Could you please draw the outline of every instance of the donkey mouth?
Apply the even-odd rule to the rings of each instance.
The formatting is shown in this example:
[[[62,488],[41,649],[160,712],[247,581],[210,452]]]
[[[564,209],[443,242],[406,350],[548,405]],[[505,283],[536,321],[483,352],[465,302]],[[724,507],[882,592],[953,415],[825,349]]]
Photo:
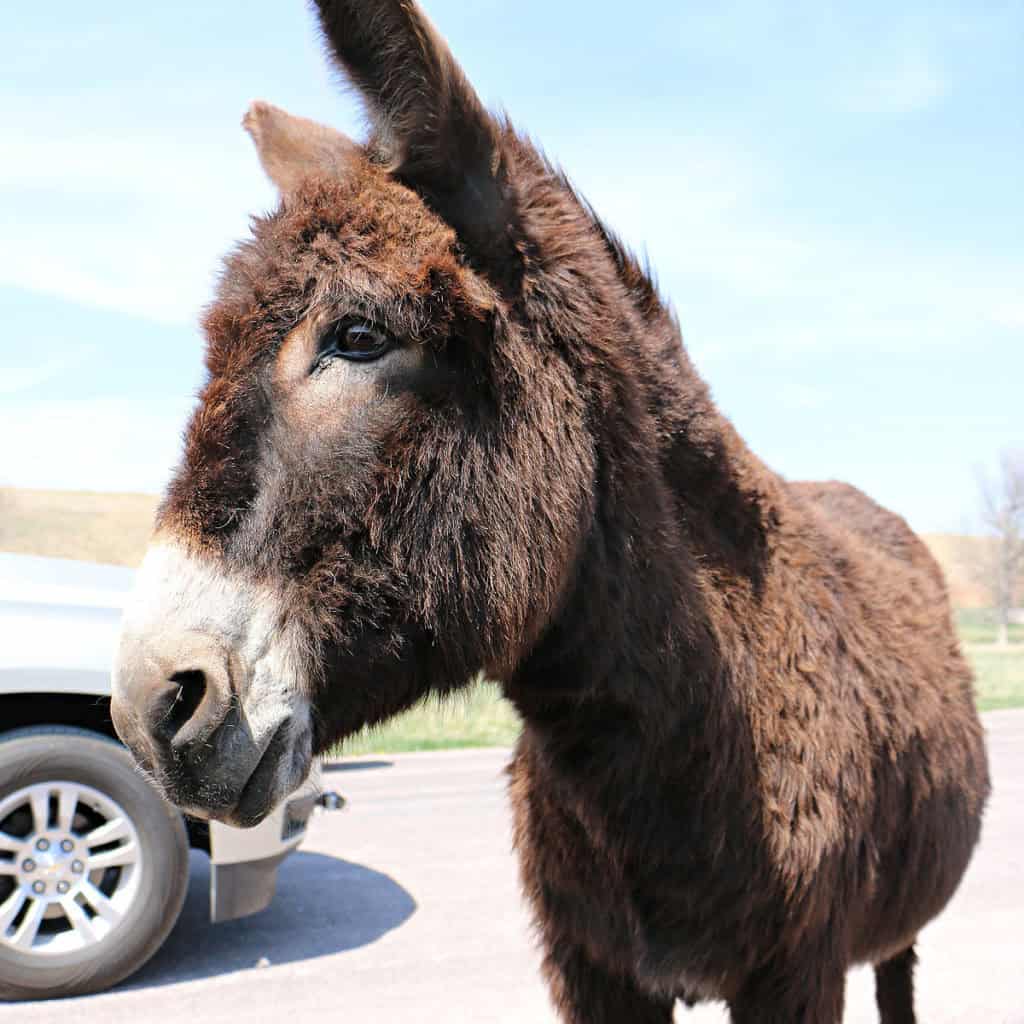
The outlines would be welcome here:
[[[286,719],[278,725],[270,740],[249,771],[237,776],[232,770],[233,758],[214,755],[197,763],[186,762],[172,754],[165,756],[130,745],[133,756],[142,772],[167,800],[188,816],[202,820],[212,820],[240,828],[250,828],[259,824],[304,781],[312,765],[312,745],[309,730],[295,730],[292,719]]]
[[[287,795],[299,786],[309,771],[311,759],[307,752],[310,746],[309,741],[301,738],[295,743],[291,737],[291,722],[287,720],[278,727],[266,749],[243,787],[237,802],[228,813],[216,815],[223,823],[243,828],[254,827],[264,820]]]
[[[310,737],[304,733],[294,737],[291,720],[286,720],[279,725],[251,772],[230,787],[231,796],[227,798],[224,787],[194,790],[193,786],[170,783],[165,779],[161,780],[161,786],[170,801],[180,807],[187,815],[204,820],[212,820],[238,828],[251,828],[258,825],[303,782],[309,773],[312,763]]]

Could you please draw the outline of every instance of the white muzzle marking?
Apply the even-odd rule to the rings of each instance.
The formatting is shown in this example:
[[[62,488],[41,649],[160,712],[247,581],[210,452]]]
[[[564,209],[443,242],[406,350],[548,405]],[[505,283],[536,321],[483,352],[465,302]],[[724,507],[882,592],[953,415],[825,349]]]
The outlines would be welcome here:
[[[235,676],[232,685],[255,744],[264,748],[285,721],[290,723],[289,752],[304,735],[309,744],[311,705],[308,693],[308,652],[298,627],[289,624],[279,596],[269,587],[258,585],[191,554],[172,542],[160,541],[150,546],[137,575],[135,589],[125,609],[118,659],[114,672],[113,695],[116,701],[126,696],[118,691],[120,657],[131,644],[161,635],[191,633],[206,635],[230,654]],[[282,758],[275,787],[280,800],[304,780],[295,777],[295,757]]]

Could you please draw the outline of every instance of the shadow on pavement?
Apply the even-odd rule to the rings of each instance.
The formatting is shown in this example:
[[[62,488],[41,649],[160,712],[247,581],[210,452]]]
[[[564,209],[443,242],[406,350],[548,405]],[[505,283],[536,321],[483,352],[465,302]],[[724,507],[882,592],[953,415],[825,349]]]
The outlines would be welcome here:
[[[279,869],[276,895],[270,907],[257,915],[217,925],[209,923],[209,861],[204,854],[192,853],[189,891],[180,919],[162,948],[146,966],[119,989],[125,991],[211,977],[253,967],[287,963],[323,956],[370,944],[408,919],[416,911],[416,904],[408,892],[383,873],[338,858],[300,851],[287,858]]]

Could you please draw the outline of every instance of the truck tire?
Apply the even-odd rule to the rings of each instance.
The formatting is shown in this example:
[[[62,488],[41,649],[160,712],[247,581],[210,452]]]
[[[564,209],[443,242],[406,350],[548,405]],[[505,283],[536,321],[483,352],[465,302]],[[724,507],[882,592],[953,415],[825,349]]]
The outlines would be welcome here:
[[[0,999],[17,1000],[78,996],[106,989],[132,974],[159,949],[179,916],[188,885],[189,849],[183,819],[138,773],[128,752],[114,740],[87,730],[57,725],[21,729],[0,735]]]

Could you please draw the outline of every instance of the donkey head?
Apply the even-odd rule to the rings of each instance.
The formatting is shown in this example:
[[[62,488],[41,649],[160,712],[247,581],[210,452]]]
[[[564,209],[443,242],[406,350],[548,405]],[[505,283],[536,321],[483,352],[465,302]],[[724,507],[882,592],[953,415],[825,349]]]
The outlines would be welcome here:
[[[347,734],[394,714],[429,692],[450,691],[479,672],[508,679],[564,599],[592,510],[598,446],[591,422],[609,387],[593,380],[593,366],[612,361],[640,321],[618,249],[558,175],[511,129],[488,114],[434,29],[411,0],[318,0],[321,23],[330,51],[366,101],[373,133],[365,145],[264,103],[254,103],[243,121],[282,200],[228,259],[216,300],[205,315],[208,379],[187,432],[183,460],[160,508],[153,540],[125,621],[114,681],[113,719],[121,736],[174,802],[194,812],[241,824],[254,824],[304,778],[313,756]]]

